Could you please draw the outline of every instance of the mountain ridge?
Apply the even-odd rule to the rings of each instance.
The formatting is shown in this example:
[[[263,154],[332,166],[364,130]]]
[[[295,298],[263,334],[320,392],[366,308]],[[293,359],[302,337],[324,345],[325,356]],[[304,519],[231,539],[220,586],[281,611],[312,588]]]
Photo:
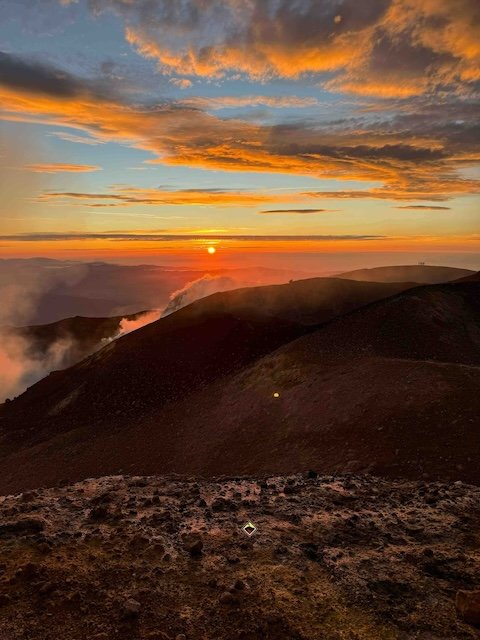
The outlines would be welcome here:
[[[315,467],[324,472],[373,472],[381,475],[462,479],[480,483],[474,452],[478,450],[478,416],[480,412],[480,307],[479,284],[466,282],[415,287],[324,322],[320,328],[262,316],[254,324],[248,315],[219,313],[228,294],[215,294],[117,341],[71,369],[51,375],[4,408],[0,491],[48,483],[120,472],[221,474],[226,473],[291,472]],[[152,338],[162,326],[163,339],[169,335],[166,326],[179,331],[177,345],[181,344],[185,359],[178,363],[170,334],[167,367],[151,371],[155,362]],[[129,376],[128,363],[139,357],[139,344],[146,344],[141,383],[154,391],[139,396],[139,376]],[[204,326],[201,310],[207,303],[217,310]],[[175,361],[183,379],[163,381],[162,375],[170,375]],[[90,368],[97,373],[88,388],[82,374]],[[99,415],[87,413],[96,402]],[[22,423],[22,413],[36,415]],[[255,354],[251,350],[253,337],[257,341]],[[42,431],[42,411],[48,420]],[[192,318],[199,332],[192,334]],[[205,340],[207,326],[212,341]],[[188,377],[188,366],[193,366],[192,376]],[[120,360],[113,353],[124,353]]]

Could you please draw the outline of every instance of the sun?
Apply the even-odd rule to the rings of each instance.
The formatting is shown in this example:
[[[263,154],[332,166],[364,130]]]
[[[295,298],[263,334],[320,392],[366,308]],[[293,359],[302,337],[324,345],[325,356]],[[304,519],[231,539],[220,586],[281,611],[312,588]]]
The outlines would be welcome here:
[[[209,246],[207,250],[210,255],[212,255],[216,253],[216,248],[212,246]]]

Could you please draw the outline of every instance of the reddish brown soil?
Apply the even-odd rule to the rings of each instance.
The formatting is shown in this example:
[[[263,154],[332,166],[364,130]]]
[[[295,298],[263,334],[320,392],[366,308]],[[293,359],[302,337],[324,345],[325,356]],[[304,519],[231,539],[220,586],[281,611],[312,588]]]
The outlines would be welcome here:
[[[388,481],[366,476],[309,477],[296,475],[288,477],[214,479],[210,481],[161,477],[106,477],[56,489],[35,491],[0,499],[0,637],[4,640],[414,640],[479,640],[480,631],[455,613],[456,592],[480,589],[480,489],[462,484]],[[241,529],[249,519],[259,528],[250,539]]]

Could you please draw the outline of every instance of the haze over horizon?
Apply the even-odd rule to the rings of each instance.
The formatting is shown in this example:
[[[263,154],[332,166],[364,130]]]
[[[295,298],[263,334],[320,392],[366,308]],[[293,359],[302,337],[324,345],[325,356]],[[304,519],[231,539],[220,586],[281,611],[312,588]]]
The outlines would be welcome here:
[[[0,168],[2,175],[2,200],[0,206],[0,257],[47,257],[140,264],[182,265],[201,270],[258,266],[325,273],[365,267],[416,262],[479,269],[478,197],[479,191],[479,5],[475,0],[447,1],[382,0],[365,4],[351,0],[250,0],[123,1],[119,0],[46,0],[41,3],[3,0],[0,30]]]

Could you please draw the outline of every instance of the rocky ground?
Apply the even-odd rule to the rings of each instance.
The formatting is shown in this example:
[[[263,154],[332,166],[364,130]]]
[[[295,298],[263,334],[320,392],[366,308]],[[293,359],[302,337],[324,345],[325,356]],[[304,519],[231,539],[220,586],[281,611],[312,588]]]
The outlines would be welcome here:
[[[480,488],[456,482],[452,484],[384,480],[364,476],[308,477],[312,474],[255,479],[239,478],[209,481],[171,477],[107,477],[53,489],[42,489],[0,499],[0,640],[319,640],[430,640],[479,639],[473,595],[480,589]],[[241,530],[249,519],[259,529],[250,537]]]

